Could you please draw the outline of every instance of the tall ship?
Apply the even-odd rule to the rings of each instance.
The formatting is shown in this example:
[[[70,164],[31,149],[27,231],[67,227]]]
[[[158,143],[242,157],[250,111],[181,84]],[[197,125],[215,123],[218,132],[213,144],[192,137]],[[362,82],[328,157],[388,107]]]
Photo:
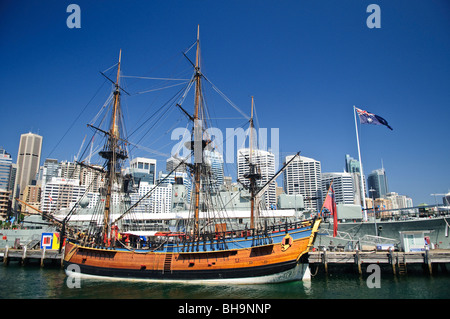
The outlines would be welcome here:
[[[194,71],[188,86],[194,88],[194,109],[192,114],[180,101],[176,105],[187,118],[191,126],[191,136],[187,146],[191,153],[190,160],[182,159],[168,176],[183,164],[192,178],[192,189],[187,217],[181,219],[179,224],[167,231],[148,231],[144,226],[145,213],[136,212],[141,200],[132,204],[128,190],[130,181],[123,173],[123,164],[130,156],[127,147],[130,143],[124,133],[123,126],[124,120],[121,105],[121,93],[126,92],[121,86],[121,52],[117,65],[117,74],[113,86],[113,92],[110,108],[109,127],[105,129],[91,125],[98,135],[104,136],[104,146],[98,153],[104,161],[103,167],[91,167],[102,175],[104,184],[95,208],[96,212],[87,227],[72,226],[71,221],[80,205],[76,205],[63,219],[61,237],[65,238],[64,255],[64,267],[68,275],[77,274],[107,278],[206,283],[271,283],[300,280],[308,276],[308,264],[304,257],[312,249],[321,221],[319,217],[308,218],[273,219],[263,218],[262,196],[268,187],[291,162],[287,162],[266,184],[261,183],[260,167],[254,162],[252,141],[250,137],[250,152],[246,158],[249,168],[245,176],[245,187],[249,195],[250,207],[246,214],[250,224],[237,225],[228,218],[224,203],[211,197],[216,193],[215,179],[210,165],[204,153],[215,145],[204,131],[208,126],[202,84],[206,77],[201,71],[199,30],[196,41],[191,47],[196,49],[194,62],[188,59]],[[249,122],[253,129],[253,102],[252,98],[252,115]],[[86,167],[90,167],[90,163],[79,162]],[[184,101],[185,93],[180,100]],[[150,191],[142,199],[150,195]]]

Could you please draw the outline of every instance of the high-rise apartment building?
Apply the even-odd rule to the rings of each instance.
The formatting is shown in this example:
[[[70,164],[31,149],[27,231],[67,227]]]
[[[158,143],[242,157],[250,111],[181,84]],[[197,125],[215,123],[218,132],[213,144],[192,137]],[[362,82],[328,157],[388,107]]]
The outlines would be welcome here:
[[[411,198],[407,196],[403,195],[398,195],[400,194],[393,192],[391,192],[386,194],[385,198],[391,200],[392,204],[392,209],[400,209],[411,208],[413,207],[413,203]]]
[[[389,191],[387,177],[384,168],[383,168],[372,171],[369,175],[368,178],[368,185],[370,196],[370,198],[384,198]]]
[[[43,137],[39,135],[31,133],[22,134],[20,140],[17,162],[18,170],[17,174],[18,174],[17,178],[19,189],[19,196],[22,198],[25,187],[30,184],[33,179],[35,179],[37,173],[38,173],[39,168]]]
[[[81,173],[82,167],[77,163],[76,162],[62,161],[60,164],[60,173],[59,177],[67,179],[74,179],[81,180]]]
[[[54,177],[60,177],[61,175],[61,166],[57,159],[51,159],[47,158],[44,162],[44,165],[40,167],[39,173],[37,178],[38,182],[42,185],[44,185],[48,182]]]
[[[53,177],[50,182],[46,183],[42,190],[41,203],[41,209],[45,212],[56,212],[64,208],[72,208],[80,199],[84,195],[86,190],[86,186],[80,186],[79,183],[80,183],[78,179],[70,179],[55,177]]]
[[[25,211],[30,212],[35,214],[37,210],[35,210],[30,207],[28,207],[31,206],[39,210],[41,209],[41,186],[39,185],[27,185],[24,191],[23,198],[23,199],[29,206],[27,206],[23,205],[22,206],[22,210]]]
[[[169,173],[175,169],[180,163],[182,159],[178,157],[175,155],[176,156],[172,156],[166,160],[166,171]],[[176,172],[181,172],[179,173],[186,172],[186,166],[185,164],[181,164],[176,170]]]
[[[360,173],[360,165],[359,161],[353,158],[348,154],[346,154],[345,159],[345,168],[346,172],[351,173]]]
[[[275,168],[275,155],[272,153],[267,151],[255,149],[252,154],[252,163],[256,165],[260,172],[262,178],[258,182],[258,186],[261,187],[267,183],[276,173]],[[245,174],[249,172],[249,168],[250,150],[249,148],[238,149],[237,160],[238,168],[237,177],[241,183],[245,185],[249,185],[249,180],[244,177]],[[268,188],[264,195],[265,205],[267,209],[270,209],[276,207],[276,187],[275,183],[271,183]]]
[[[321,180],[322,178],[322,202],[324,201],[330,184],[333,182],[333,188],[335,195],[335,199],[336,203],[350,204],[354,204],[355,192],[352,175],[351,173],[343,172],[335,172],[331,173],[322,173]]]
[[[351,155],[346,154],[345,159],[345,170],[346,172],[351,174],[353,182],[354,196],[354,204],[357,205],[361,205],[363,206],[362,200],[362,196],[361,191],[364,190],[364,194],[366,194],[366,184],[364,175],[362,179],[364,184],[362,188],[361,185],[361,178],[360,173],[361,175],[360,163],[359,161],[351,157],[349,156]]]
[[[147,182],[141,182],[137,191],[137,193],[130,193],[131,201],[131,205],[135,204],[136,202],[140,200],[139,205],[134,208],[134,212],[138,213],[170,213],[172,204],[172,184],[162,184],[158,186],[151,184]]]
[[[0,189],[6,190],[10,190],[10,180],[12,164],[12,159],[10,155],[1,147],[0,148]]]
[[[214,186],[218,189],[220,185],[224,185],[224,163],[222,154],[214,150],[210,151],[205,149],[204,153],[205,163],[211,167],[212,176],[213,180],[212,182]]]
[[[290,195],[299,194],[303,195],[305,209],[310,209],[318,212],[320,208],[322,184],[321,179],[321,162],[314,159],[302,156],[299,156],[284,170],[284,185],[286,194]],[[285,157],[285,163],[292,159],[294,155]]]

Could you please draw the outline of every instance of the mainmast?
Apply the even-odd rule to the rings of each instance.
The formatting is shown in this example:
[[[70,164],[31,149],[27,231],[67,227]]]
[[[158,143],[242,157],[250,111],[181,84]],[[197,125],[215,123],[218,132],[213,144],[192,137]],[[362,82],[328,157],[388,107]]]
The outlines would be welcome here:
[[[193,144],[194,154],[194,176],[195,180],[194,187],[195,192],[194,203],[194,226],[193,233],[194,237],[199,236],[199,208],[201,180],[201,168],[203,157],[203,137],[202,122],[199,118],[201,98],[201,83],[200,60],[200,52],[199,29],[199,24],[198,26],[197,39],[196,46],[197,44],[195,71],[195,102],[194,123],[193,134],[194,140]]]
[[[121,49],[119,53],[119,58],[114,92],[114,98],[112,114],[110,127],[108,132],[104,132],[109,136],[103,150],[98,154],[106,160],[106,182],[105,180],[106,191],[103,226],[102,233],[104,244],[109,244],[111,237],[111,226],[110,222],[111,214],[111,196],[114,184],[117,180],[117,177],[120,171],[119,161],[128,158],[125,149],[118,143],[122,140],[120,136],[120,119],[121,115],[120,102],[120,88],[119,84],[121,61]]]

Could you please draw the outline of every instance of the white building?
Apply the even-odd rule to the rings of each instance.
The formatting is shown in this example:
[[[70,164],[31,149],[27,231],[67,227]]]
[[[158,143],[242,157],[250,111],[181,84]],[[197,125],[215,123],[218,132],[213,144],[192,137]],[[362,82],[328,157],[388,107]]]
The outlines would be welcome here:
[[[80,185],[80,181],[76,179],[72,179],[53,177],[50,182],[47,183],[43,186],[41,200],[41,209],[45,212],[55,212],[61,209],[66,208],[72,208],[79,200],[84,194],[86,190],[85,186]]]
[[[271,152],[255,149],[257,150],[253,150],[252,157],[252,163],[256,164],[260,170],[261,178],[258,183],[260,187],[266,184],[276,173],[275,168],[275,155]],[[237,160],[238,167],[237,178],[245,185],[249,185],[249,180],[244,177],[245,174],[249,172],[249,161],[250,149],[248,148],[238,149]],[[268,189],[264,195],[265,205],[267,209],[270,209],[276,207],[276,187],[275,183],[271,183]]]
[[[400,194],[393,192],[391,192],[386,194],[385,198],[390,200],[392,204],[392,209],[400,209],[409,208],[413,207],[413,204],[412,199],[404,195],[398,195]]]
[[[156,160],[142,157],[138,157],[130,160],[130,166],[129,171],[132,176],[137,180],[141,182],[146,182],[150,184],[156,184]]]
[[[131,205],[133,205],[140,199],[148,194],[152,191],[149,196],[144,198],[138,205],[134,210],[135,212],[146,213],[171,213],[172,197],[172,184],[163,184],[156,186],[147,182],[141,182],[138,189],[138,192],[130,194],[131,200]]]
[[[335,195],[335,199],[336,203],[350,204],[354,204],[355,198],[355,194],[356,190],[353,184],[353,180],[352,173],[342,172],[335,172],[331,173],[321,173],[322,185],[322,203],[324,200],[332,180],[333,182],[333,188]]]
[[[317,212],[320,208],[321,194],[322,185],[321,180],[321,162],[307,157],[299,156],[284,170],[284,185],[286,194],[290,195],[299,194],[303,195],[305,209],[311,209]],[[294,155],[286,156],[285,163],[292,159]]]

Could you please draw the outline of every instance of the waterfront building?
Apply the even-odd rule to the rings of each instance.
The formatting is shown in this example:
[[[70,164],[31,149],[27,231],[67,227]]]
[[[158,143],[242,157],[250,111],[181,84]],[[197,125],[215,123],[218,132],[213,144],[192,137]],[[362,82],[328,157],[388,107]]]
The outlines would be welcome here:
[[[80,181],[77,179],[70,179],[58,177],[53,177],[50,182],[47,183],[43,186],[41,200],[41,207],[42,211],[47,212],[56,212],[64,208],[72,208],[80,199],[86,191],[86,186],[80,185]]]
[[[388,186],[387,177],[384,168],[383,168],[372,171],[369,175],[368,178],[368,186],[370,194],[369,194],[371,198],[384,198],[389,191]],[[371,189],[374,190],[372,195]]]
[[[61,166],[57,159],[51,159],[47,158],[44,162],[44,164],[41,168],[39,172],[39,177],[38,175],[37,180],[42,184],[40,185],[44,185],[48,182],[54,177],[61,177]]]
[[[0,189],[6,190],[10,190],[10,180],[12,164],[12,159],[10,154],[5,151],[1,146],[0,148]]]
[[[36,134],[29,132],[31,133],[22,134],[20,140],[17,161],[18,172],[17,173],[17,179],[19,191],[19,198],[23,198],[23,193],[26,186],[30,184],[33,179],[35,179],[39,169],[43,137]]]
[[[145,182],[152,185],[156,183],[156,160],[142,157],[138,157],[130,160],[130,168],[129,170],[134,179],[134,184],[138,184],[141,182]]]
[[[0,188],[0,220],[4,220],[7,218],[8,212],[10,208],[10,197],[11,191],[9,191],[5,189]]]
[[[8,189],[10,192],[10,197],[11,201],[13,198],[13,196],[16,192],[17,187],[18,189],[17,180],[17,172],[18,168],[17,167],[17,163],[12,163],[11,166],[10,176]]]
[[[23,200],[29,205],[39,210],[41,209],[41,186],[39,185],[27,185],[25,188],[23,196]],[[22,211],[30,212],[36,215],[37,211],[31,208],[24,205],[22,205]]]
[[[346,154],[345,159],[345,171],[349,173],[360,173],[360,165],[359,161],[353,158],[348,154]]]
[[[130,193],[131,205],[135,204],[138,201],[145,196],[141,201],[138,206],[134,207],[134,212],[147,213],[170,213],[172,204],[172,185],[167,183],[168,184],[161,184],[157,186],[155,184],[151,184],[147,182],[141,182],[138,189],[136,193]],[[151,191],[150,196],[146,196],[150,191]]]
[[[81,178],[81,169],[82,167],[78,164],[76,162],[62,161],[60,164],[60,173],[59,177],[67,179],[80,180]]]
[[[303,195],[305,209],[309,209],[315,211],[319,211],[322,196],[321,167],[321,162],[311,158],[299,156],[284,170],[284,185],[286,194],[291,195],[299,194]],[[294,155],[285,157],[285,163],[292,159]]]
[[[156,183],[156,184],[163,183],[161,184],[180,185],[184,185],[186,191],[185,195],[188,202],[190,201],[192,188],[192,181],[188,173],[184,172],[180,172],[176,171],[169,175],[165,172],[159,171],[158,173],[158,177]]]
[[[395,209],[404,209],[413,207],[413,203],[411,198],[407,196],[403,195],[398,195],[400,194],[393,192],[391,192],[386,194],[385,198],[390,200],[392,204],[392,208]]]
[[[213,186],[216,191],[218,190],[220,186],[224,184],[224,163],[222,154],[218,152],[215,150],[210,151],[205,149],[204,153],[205,163],[210,167],[212,175],[212,181],[211,181]]]
[[[347,204],[354,204],[355,198],[356,189],[354,187],[352,173],[344,172],[335,172],[331,173],[321,173],[322,191],[322,203],[324,200],[332,180],[333,182],[333,188],[335,195],[335,199],[336,203]]]
[[[254,149],[252,156],[252,161],[257,167],[260,170],[261,178],[258,182],[258,186],[261,187],[267,183],[275,174],[275,155],[272,153],[264,150]],[[238,149],[237,162],[238,165],[237,170],[237,177],[240,182],[245,185],[249,185],[249,180],[244,177],[245,174],[249,172],[249,163],[248,163],[250,152],[249,148]],[[264,194],[264,198],[265,204],[266,209],[271,209],[276,207],[276,187],[275,183],[271,183],[267,190]]]
[[[360,173],[361,175],[360,163],[359,161],[353,158],[348,154],[346,154],[345,159],[345,172],[350,173],[352,177],[352,180],[354,192],[354,200],[353,204],[358,205],[364,206],[362,202],[361,185],[361,180]],[[366,195],[366,185],[365,178],[364,175],[362,179],[364,184],[363,186],[364,194]]]
[[[178,166],[182,159],[175,155],[176,156],[172,156],[166,160],[166,171],[169,172],[170,172],[176,168]],[[184,163],[177,168],[176,172],[180,172],[181,173],[186,172],[186,166]]]
[[[80,177],[80,185],[81,185],[85,186],[88,192],[97,193],[99,192],[102,187],[104,187],[104,183],[103,176],[101,172],[102,166],[100,165],[90,165],[94,168],[97,168],[98,170],[87,167],[83,167],[81,168]]]

